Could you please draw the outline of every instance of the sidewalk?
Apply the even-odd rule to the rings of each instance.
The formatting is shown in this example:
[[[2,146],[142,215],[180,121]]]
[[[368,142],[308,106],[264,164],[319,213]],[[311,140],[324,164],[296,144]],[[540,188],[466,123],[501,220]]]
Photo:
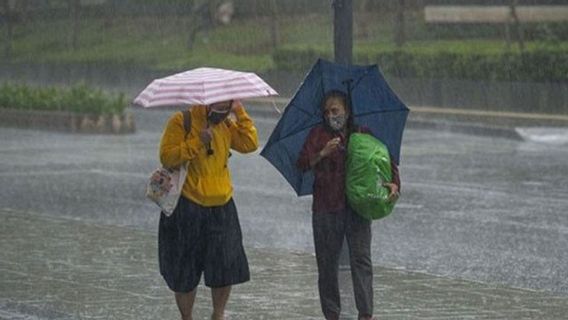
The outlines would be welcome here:
[[[120,227],[93,224],[75,220],[49,217],[31,213],[0,209],[0,319],[179,319],[173,297],[158,273],[156,233]],[[375,308],[379,319],[564,319],[568,311],[568,296],[559,296],[544,292],[507,288],[496,285],[449,279],[418,273],[375,267]],[[228,308],[229,319],[321,319],[316,284],[317,277],[313,255],[270,251],[248,248],[252,281],[234,288]],[[200,287],[194,314],[194,319],[207,319],[210,312],[210,295],[206,287]]]

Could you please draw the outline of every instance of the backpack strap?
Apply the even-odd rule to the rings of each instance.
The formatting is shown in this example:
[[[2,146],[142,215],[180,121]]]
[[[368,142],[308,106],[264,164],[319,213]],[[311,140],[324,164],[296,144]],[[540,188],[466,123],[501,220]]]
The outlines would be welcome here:
[[[187,136],[191,131],[191,124],[192,120],[191,118],[191,114],[190,110],[184,110],[183,112],[182,110],[183,118],[183,124],[185,132],[185,138],[187,138]]]

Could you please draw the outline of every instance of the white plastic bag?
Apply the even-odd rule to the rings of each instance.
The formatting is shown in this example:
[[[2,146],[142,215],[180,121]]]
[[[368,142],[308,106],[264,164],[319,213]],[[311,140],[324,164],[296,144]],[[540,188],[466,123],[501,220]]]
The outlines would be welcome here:
[[[187,174],[187,170],[186,165],[181,165],[179,169],[169,169],[161,167],[155,170],[150,177],[146,190],[146,197],[148,198],[158,205],[166,216],[170,216],[176,208]]]

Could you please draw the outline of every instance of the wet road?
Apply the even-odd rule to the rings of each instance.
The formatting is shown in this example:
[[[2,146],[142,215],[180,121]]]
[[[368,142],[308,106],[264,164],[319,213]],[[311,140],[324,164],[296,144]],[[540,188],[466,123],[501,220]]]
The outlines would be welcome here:
[[[484,137],[409,128],[404,135],[401,171],[403,195],[392,216],[373,224],[373,260],[376,265],[420,271],[443,276],[501,283],[509,286],[541,289],[568,295],[568,145],[531,141],[518,141],[493,137]],[[138,131],[135,135],[111,136],[78,135],[6,128],[0,128],[0,207],[132,227],[156,230],[158,215],[154,205],[144,199],[146,175],[157,166],[157,147],[162,127],[170,111],[135,111]],[[257,152],[252,155],[234,155],[231,159],[236,201],[247,246],[265,248],[281,248],[312,252],[310,197],[297,198],[285,181]],[[275,118],[260,115],[255,117],[262,144],[266,141],[276,122]]]

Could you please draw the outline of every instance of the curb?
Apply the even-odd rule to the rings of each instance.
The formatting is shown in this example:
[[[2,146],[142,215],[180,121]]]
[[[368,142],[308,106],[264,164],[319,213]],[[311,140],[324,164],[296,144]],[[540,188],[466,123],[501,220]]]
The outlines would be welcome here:
[[[88,134],[130,134],[136,131],[134,119],[132,113],[126,112],[122,114],[106,115],[79,114],[70,112],[35,110],[24,110],[4,108],[0,108],[0,125],[18,128],[46,130],[60,132]]]
[[[434,129],[481,136],[494,136],[521,141],[525,139],[516,130],[520,127],[537,127],[541,126],[554,127],[568,127],[568,115],[558,114],[548,114],[475,110],[452,108],[441,108],[421,106],[411,106],[406,126],[417,129]],[[282,112],[290,99],[279,97],[273,98],[263,98],[247,100],[247,108],[251,114],[276,119],[280,116],[274,108],[265,105],[276,105]]]
[[[408,119],[407,126],[416,129],[427,129],[445,131],[482,136],[495,136],[521,141],[525,139],[517,132],[516,128],[488,126],[484,124],[474,123],[467,123],[452,121],[428,120],[422,120]]]

